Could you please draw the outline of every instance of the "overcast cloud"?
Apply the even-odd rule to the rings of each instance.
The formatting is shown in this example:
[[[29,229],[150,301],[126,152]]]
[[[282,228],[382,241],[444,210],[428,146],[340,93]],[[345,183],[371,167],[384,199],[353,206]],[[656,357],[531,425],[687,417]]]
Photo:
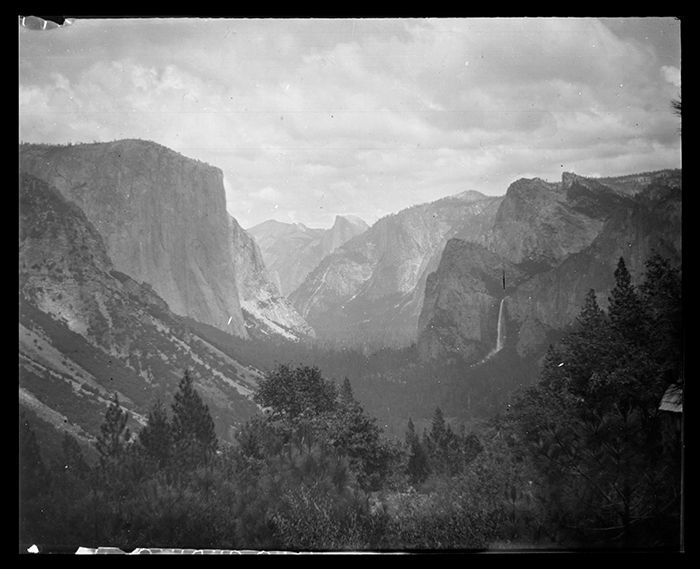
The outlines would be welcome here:
[[[229,212],[246,228],[269,219],[329,228],[336,214],[355,214],[369,222],[412,205],[469,190],[500,196],[516,178],[538,176],[554,182],[564,170],[595,177],[681,167],[679,123],[670,102],[680,94],[680,22],[672,18],[634,19],[435,19],[233,19],[78,20],[69,26],[49,31],[20,30],[20,140],[27,142],[72,143],[134,138],[148,139],[223,169]]]

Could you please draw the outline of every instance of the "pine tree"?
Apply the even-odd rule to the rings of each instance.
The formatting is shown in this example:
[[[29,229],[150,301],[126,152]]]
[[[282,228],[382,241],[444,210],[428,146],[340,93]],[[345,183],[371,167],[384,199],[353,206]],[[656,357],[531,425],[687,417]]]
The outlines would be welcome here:
[[[349,381],[346,377],[338,395],[338,401],[333,410],[326,411],[318,415],[314,422],[318,431],[326,440],[331,441],[335,449],[348,457],[361,487],[366,490],[376,490],[385,476],[389,458],[385,448],[382,443],[381,431],[374,418],[369,415],[355,398]]]
[[[683,357],[683,319],[681,267],[672,267],[668,260],[655,253],[645,264],[646,270],[644,282],[639,287],[640,296],[647,310],[649,319],[650,347],[656,359],[663,364],[665,374],[669,383],[680,381]]]
[[[633,285],[623,257],[620,257],[614,275],[616,283],[609,297],[608,314],[613,332],[619,335],[624,335],[627,341],[637,345],[643,341],[646,317],[642,303]]]
[[[163,468],[168,465],[172,454],[173,439],[172,428],[169,422],[165,408],[161,400],[157,400],[149,412],[147,425],[139,432],[138,441],[141,449],[149,456],[156,461],[159,467]]]
[[[338,396],[340,404],[346,407],[350,407],[354,405],[358,404],[355,398],[349,379],[347,377],[345,378]]]
[[[609,297],[609,319],[598,307],[593,294],[589,293],[574,330],[563,337],[563,352],[550,351],[544,367],[541,383],[527,390],[513,409],[520,432],[520,438],[543,478],[543,498],[558,516],[566,516],[566,525],[577,530],[581,538],[599,540],[603,543],[641,544],[657,532],[669,534],[665,526],[678,512],[678,480],[674,479],[673,458],[663,453],[659,432],[658,407],[664,388],[665,358],[659,356],[664,337],[675,325],[664,327],[661,322],[676,321],[680,311],[680,282],[662,261],[651,260],[644,283],[635,291],[622,257],[615,272],[616,285]]]
[[[444,445],[447,437],[447,429],[443,413],[440,407],[437,407],[434,413],[431,425],[431,432],[430,437],[435,448],[439,448]]]
[[[616,356],[611,350],[611,333],[609,323],[604,311],[599,306],[594,289],[590,289],[585,297],[583,305],[575,323],[574,329],[563,338],[561,343],[565,350],[565,354],[561,362],[560,371],[567,377],[572,392],[583,397],[590,395],[591,381],[607,372]]]
[[[194,387],[193,380],[188,370],[186,370],[180,383],[171,408],[173,413],[172,428],[172,433],[175,450],[184,461],[191,464],[199,464],[208,462],[218,447],[218,442],[215,430],[215,425],[208,408]]]
[[[100,433],[97,438],[96,443],[97,450],[100,455],[100,460],[103,465],[108,462],[118,460],[123,454],[127,445],[131,439],[131,433],[127,426],[128,418],[128,413],[122,409],[119,401],[118,394],[115,393],[112,401],[106,413],[104,422],[100,428]]]
[[[411,418],[409,419],[405,436],[405,444],[407,448],[408,456],[408,463],[406,469],[406,473],[411,483],[415,484],[423,482],[428,476],[430,472],[429,458],[425,449],[421,442]]]

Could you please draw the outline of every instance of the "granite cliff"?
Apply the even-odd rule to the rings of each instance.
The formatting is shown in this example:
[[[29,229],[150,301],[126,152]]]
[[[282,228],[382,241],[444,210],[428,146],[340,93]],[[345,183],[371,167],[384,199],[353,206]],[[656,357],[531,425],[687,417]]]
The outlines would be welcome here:
[[[547,346],[548,334],[571,324],[579,313],[585,295],[591,288],[596,291],[600,305],[607,308],[607,298],[614,284],[614,272],[618,259],[623,256],[634,279],[641,280],[645,262],[655,250],[676,264],[681,261],[681,171],[662,171],[623,177],[592,179],[566,173],[560,183],[550,183],[537,179],[516,181],[509,188],[491,227],[484,234],[481,248],[465,241],[456,240],[448,244],[436,272],[429,276],[419,329],[419,352],[424,359],[453,354],[476,362],[496,339],[497,315],[501,297],[505,298],[504,310],[510,341],[521,357],[539,353]],[[494,274],[502,268],[507,284],[506,291],[493,287]]]
[[[291,224],[270,220],[247,229],[259,245],[271,278],[284,296],[290,295],[304,280],[309,273],[318,266],[322,259],[351,239],[367,230],[368,226],[364,221],[354,216],[336,216],[334,224],[329,230],[311,228],[299,223]]]
[[[122,140],[109,143],[82,144],[72,146],[22,145],[20,149],[20,168],[53,186],[82,210],[101,236],[115,269],[138,281],[149,283],[174,313],[192,318],[243,338],[247,337],[251,326],[244,316],[241,303],[250,303],[256,294],[252,289],[253,283],[260,284],[267,308],[266,315],[261,317],[272,327],[304,330],[301,334],[308,332],[308,327],[266,282],[264,269],[258,268],[261,260],[238,224],[227,214],[222,170],[179,154],[156,143],[139,140]],[[246,280],[241,294],[239,279]],[[251,277],[250,271],[258,271],[257,276]]]
[[[484,358],[495,347],[499,313],[500,301],[526,279],[527,275],[511,262],[477,243],[454,238],[447,242],[436,271],[427,276],[425,288],[425,297],[418,324],[418,339],[419,355],[423,360],[434,359],[447,354],[460,354],[463,358],[471,360]]]
[[[237,278],[241,305],[248,333],[252,337],[282,337],[293,341],[303,338],[311,338],[315,336],[314,331],[294,309],[289,301],[282,295],[266,267],[261,250],[253,236],[244,230],[233,217],[229,217],[232,255]]]
[[[129,414],[132,430],[137,430],[144,422],[150,406],[156,399],[169,402],[185,369],[190,370],[203,397],[209,406],[220,436],[228,438],[231,426],[248,419],[258,409],[250,398],[260,374],[228,347],[217,344],[170,311],[167,304],[147,283],[139,282],[114,268],[101,234],[80,208],[47,183],[23,172],[20,177],[19,288],[19,402],[43,424],[42,433],[53,432],[59,448],[61,432],[68,431],[84,441],[94,441],[108,405],[115,393]]]
[[[502,197],[488,197],[476,192],[465,192],[460,195],[413,207],[381,219],[365,232],[353,238],[324,259],[290,296],[296,309],[321,336],[340,341],[382,342],[386,345],[407,345],[414,341],[423,300],[426,276],[436,268],[446,241],[453,237],[477,239],[492,223]]]

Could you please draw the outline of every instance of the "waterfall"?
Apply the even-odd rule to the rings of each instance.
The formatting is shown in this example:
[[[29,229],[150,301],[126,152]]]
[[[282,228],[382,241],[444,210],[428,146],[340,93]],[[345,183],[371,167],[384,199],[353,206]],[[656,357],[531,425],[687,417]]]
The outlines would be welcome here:
[[[505,296],[500,302],[498,319],[496,344],[495,348],[490,351],[486,357],[479,362],[479,364],[471,364],[474,365],[478,365],[485,362],[490,359],[504,347],[505,337],[505,323],[504,306]]]
[[[504,314],[503,310],[505,297],[500,302],[497,330],[497,341],[495,350],[494,354],[503,348],[505,337],[505,329]]]

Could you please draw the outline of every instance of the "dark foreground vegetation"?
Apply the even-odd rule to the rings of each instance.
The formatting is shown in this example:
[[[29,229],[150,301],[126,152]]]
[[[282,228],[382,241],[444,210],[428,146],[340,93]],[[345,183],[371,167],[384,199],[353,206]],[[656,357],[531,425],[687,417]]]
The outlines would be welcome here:
[[[420,433],[410,420],[403,439],[390,440],[356,398],[348,380],[337,386],[312,365],[277,365],[260,384],[255,398],[264,410],[239,429],[233,445],[218,440],[208,411],[186,371],[172,405],[154,404],[143,429],[134,435],[127,430],[127,416],[116,397],[106,414],[94,451],[98,459],[91,465],[77,441],[66,433],[59,458],[45,463],[27,418],[20,413],[20,543],[85,547],[114,546],[129,551],[137,547],[159,547],[280,550],[479,550],[496,547],[679,549],[681,542],[681,413],[659,409],[668,387],[683,387],[681,272],[656,256],[648,262],[644,283],[634,288],[621,258],[607,312],[601,309],[592,290],[573,329],[549,349],[537,384],[519,391],[509,409],[476,429],[452,428],[438,406],[428,427]]]

